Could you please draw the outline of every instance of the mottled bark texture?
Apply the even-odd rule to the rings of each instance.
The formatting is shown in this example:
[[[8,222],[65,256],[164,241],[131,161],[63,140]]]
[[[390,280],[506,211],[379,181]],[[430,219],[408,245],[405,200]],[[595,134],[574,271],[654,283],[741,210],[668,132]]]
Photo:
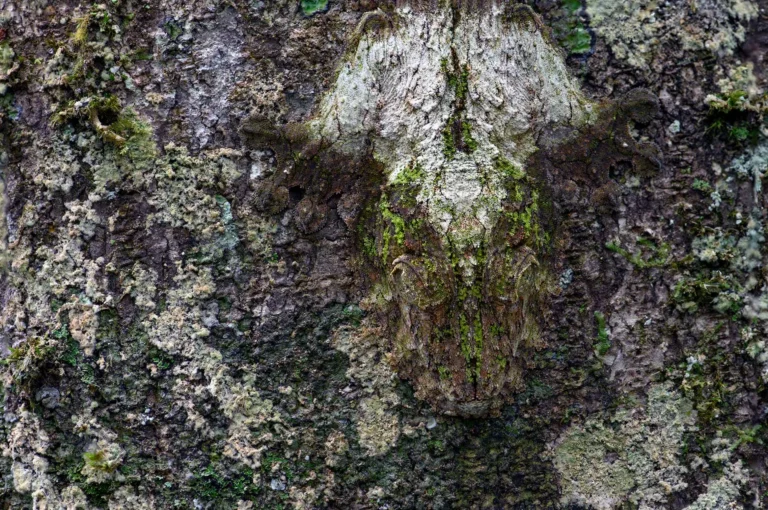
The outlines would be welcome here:
[[[0,0],[0,338],[3,418],[0,433],[3,509],[496,508],[692,509],[763,508],[768,502],[768,344],[768,255],[765,243],[766,199],[760,182],[768,168],[767,84],[768,14],[765,0],[532,0],[527,3],[435,0],[108,0],[102,1]]]

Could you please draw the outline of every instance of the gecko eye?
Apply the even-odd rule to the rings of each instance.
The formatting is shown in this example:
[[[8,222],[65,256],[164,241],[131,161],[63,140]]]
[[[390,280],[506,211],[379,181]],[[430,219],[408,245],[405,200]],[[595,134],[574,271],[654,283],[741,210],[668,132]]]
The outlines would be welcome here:
[[[305,195],[305,191],[302,187],[298,186],[293,186],[288,189],[291,204],[295,204],[299,202],[303,199]]]

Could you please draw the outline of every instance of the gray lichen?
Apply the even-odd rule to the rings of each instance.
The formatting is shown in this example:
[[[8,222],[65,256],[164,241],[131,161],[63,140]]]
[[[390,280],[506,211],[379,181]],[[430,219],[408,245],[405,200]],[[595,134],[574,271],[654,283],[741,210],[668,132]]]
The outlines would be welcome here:
[[[715,54],[731,53],[745,38],[745,24],[759,15],[757,3],[746,0],[699,0],[694,2],[689,9],[665,9],[663,3],[634,0],[618,2],[609,0],[588,0],[586,10],[590,17],[590,24],[611,48],[616,56],[634,67],[648,68],[662,44],[678,44],[688,50],[704,49]]]
[[[643,508],[656,508],[667,504],[671,495],[686,488],[685,476],[688,470],[680,458],[685,433],[695,430],[696,414],[690,401],[679,395],[669,383],[652,386],[649,391],[647,404],[643,410],[631,407],[619,410],[607,420],[592,419],[581,425],[570,427],[558,441],[553,450],[553,460],[563,480],[563,503],[576,503],[602,509],[615,508],[628,501]]]

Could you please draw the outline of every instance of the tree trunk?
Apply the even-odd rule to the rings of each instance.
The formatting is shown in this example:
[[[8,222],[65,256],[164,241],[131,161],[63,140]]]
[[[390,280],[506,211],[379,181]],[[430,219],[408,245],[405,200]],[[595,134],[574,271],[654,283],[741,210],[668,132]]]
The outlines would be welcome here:
[[[3,509],[458,508],[762,508],[768,501],[765,416],[768,412],[768,288],[761,179],[768,168],[768,96],[765,92],[768,6],[764,0],[531,0],[526,3],[484,0],[105,0],[0,0],[0,346],[4,420],[0,426]]]

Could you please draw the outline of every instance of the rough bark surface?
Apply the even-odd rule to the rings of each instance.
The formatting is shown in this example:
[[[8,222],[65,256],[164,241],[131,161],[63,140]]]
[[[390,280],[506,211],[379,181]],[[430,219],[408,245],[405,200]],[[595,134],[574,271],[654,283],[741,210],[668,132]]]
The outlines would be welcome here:
[[[3,419],[0,423],[0,502],[11,509],[266,508],[655,508],[690,509],[763,508],[768,502],[768,282],[763,177],[768,168],[767,94],[768,4],[763,0],[532,0],[526,3],[434,0],[108,0],[104,1],[0,0],[0,341]]]

